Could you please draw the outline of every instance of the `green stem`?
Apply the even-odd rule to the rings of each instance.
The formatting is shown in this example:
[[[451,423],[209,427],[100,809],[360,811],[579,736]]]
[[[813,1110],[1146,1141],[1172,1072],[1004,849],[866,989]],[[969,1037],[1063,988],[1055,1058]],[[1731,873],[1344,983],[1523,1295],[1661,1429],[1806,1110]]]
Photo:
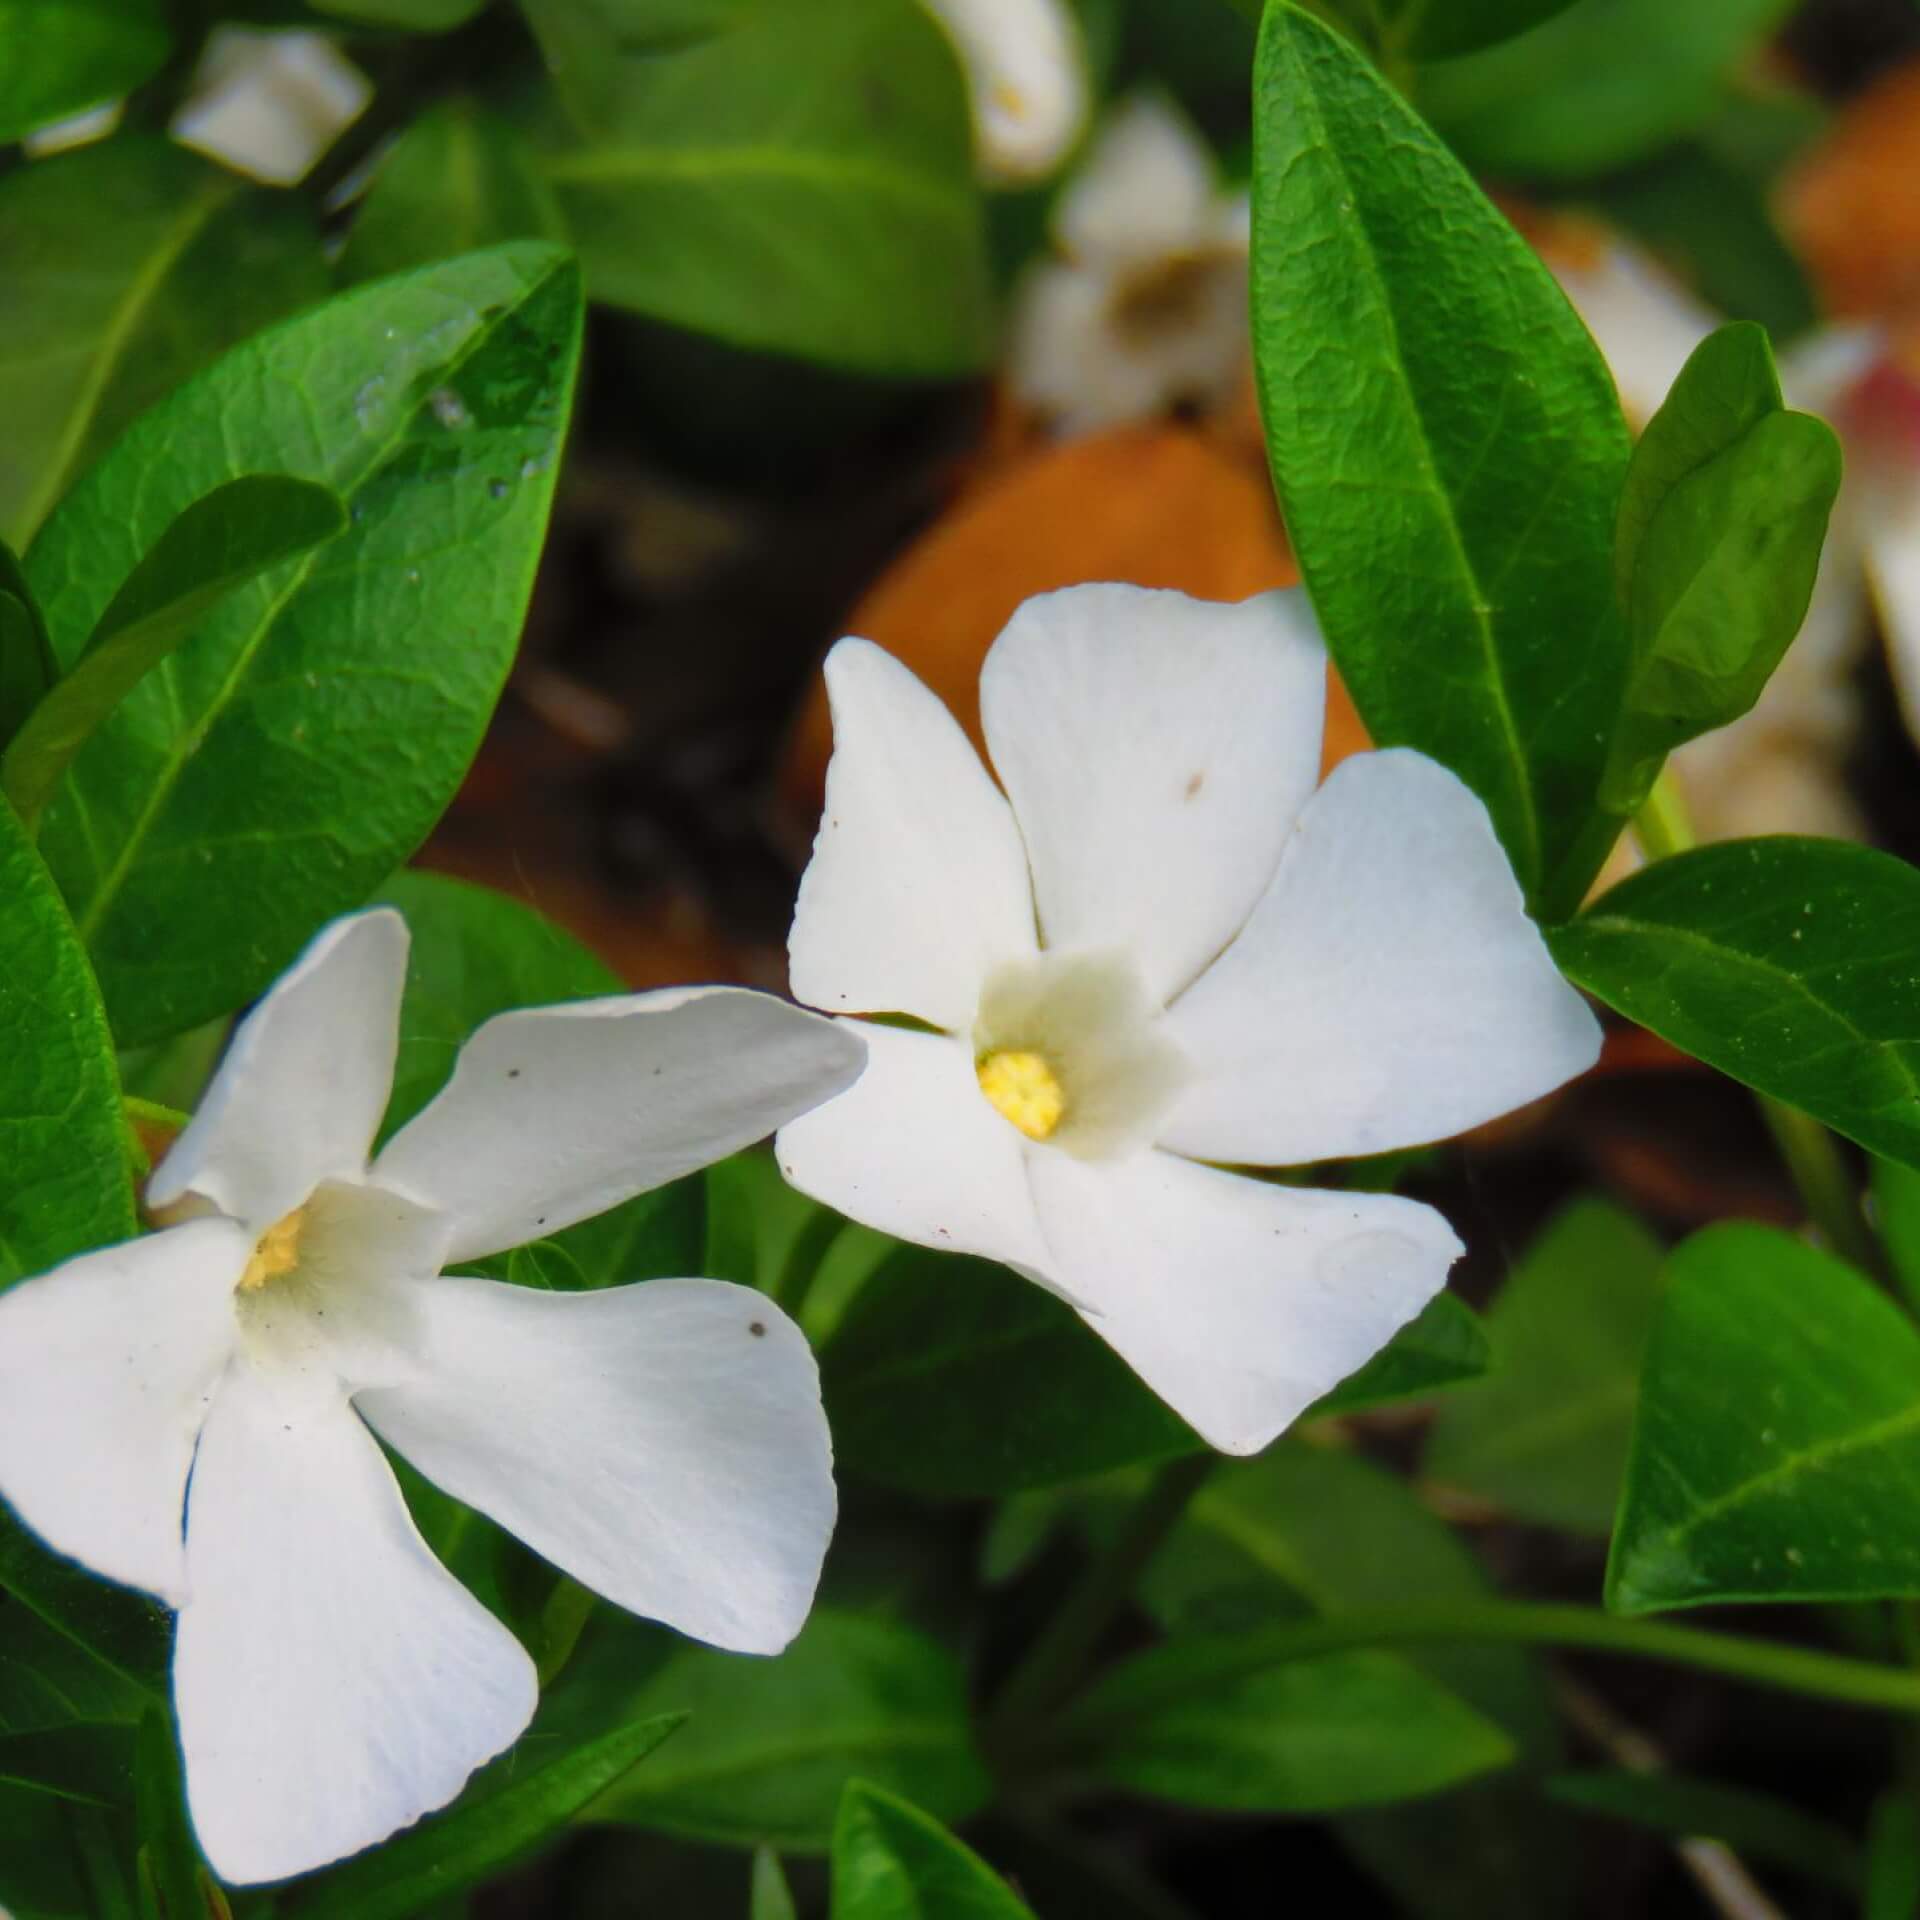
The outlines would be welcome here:
[[[1184,1659],[1134,1681],[1138,1668],[1114,1670],[1096,1695],[1067,1717],[1073,1737],[1132,1721],[1212,1685],[1223,1685],[1288,1662],[1357,1649],[1441,1643],[1536,1644],[1657,1660],[1767,1687],[1861,1707],[1920,1716],[1920,1674],[1875,1662],[1695,1628],[1618,1617],[1584,1606],[1495,1600],[1362,1610],[1219,1639],[1205,1646],[1189,1642]]]
[[[1865,1223],[1858,1187],[1831,1132],[1813,1117],[1756,1091],[1756,1103],[1809,1216],[1831,1249],[1870,1276],[1884,1277],[1880,1248]],[[1649,863],[1687,852],[1698,844],[1678,788],[1669,771],[1662,772],[1634,822],[1634,834]]]
[[[1216,1455],[1206,1452],[1177,1460],[1162,1469],[1130,1513],[1119,1537],[1090,1565],[1008,1679],[993,1706],[993,1726],[1004,1745],[1017,1748],[1019,1735],[1073,1692],[1092,1659],[1102,1634],[1127,1604],[1139,1576],[1174,1529],[1216,1463]]]

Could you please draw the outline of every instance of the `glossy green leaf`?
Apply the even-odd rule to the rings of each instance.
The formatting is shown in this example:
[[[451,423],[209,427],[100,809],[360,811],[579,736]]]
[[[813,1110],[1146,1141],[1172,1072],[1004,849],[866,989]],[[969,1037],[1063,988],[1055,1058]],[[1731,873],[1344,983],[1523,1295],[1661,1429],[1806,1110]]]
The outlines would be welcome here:
[[[1573,0],[1334,0],[1339,13],[1388,60],[1434,60],[1465,54],[1507,40],[1566,10]]]
[[[58,677],[58,666],[18,557],[0,540],[0,749],[5,747],[37,703]]]
[[[0,179],[0,391],[7,432],[0,439],[0,536],[23,544],[70,485],[138,414],[225,349],[326,293],[326,274],[312,220],[298,197],[257,188],[166,140],[128,135],[35,163]],[[279,466],[275,447],[255,466]]]
[[[832,1854],[832,1920],[1035,1920],[1031,1910],[986,1863],[938,1822],[907,1801],[860,1779],[845,1788],[835,1826]]]
[[[597,1800],[590,1817],[735,1846],[765,1845],[796,1853],[822,1853],[830,1842],[841,1792],[850,1777],[881,1783],[948,1820],[963,1819],[986,1801],[990,1786],[971,1741],[964,1676],[955,1658],[920,1632],[881,1620],[819,1607],[790,1649],[774,1659],[749,1659],[695,1646],[602,1608],[550,1699],[553,1727],[562,1731],[578,1715],[689,1711],[689,1725],[657,1761]]]
[[[9,1731],[59,1725],[74,1721],[136,1720],[147,1704],[164,1694],[171,1635],[169,1615],[145,1598],[102,1582],[48,1551],[6,1511],[0,1508],[0,1712]]]
[[[1638,810],[1671,749],[1750,712],[1805,616],[1843,466],[1838,438],[1824,421],[1785,409],[1766,332],[1753,322],[1719,328],[1695,349],[1635,449],[1622,498],[1615,552],[1616,583],[1626,615],[1632,665],[1602,797],[1622,816]]]
[[[0,142],[9,142],[61,118],[127,94],[150,77],[164,63],[172,42],[164,0],[0,0],[0,44],[8,53],[0,68]]]
[[[346,20],[402,30],[429,33],[447,31],[470,20],[480,12],[488,0],[308,0],[314,11]]]
[[[1789,10],[1793,0],[1713,0],[1712,4],[1673,6],[1666,0],[1580,0],[1578,4],[1521,37],[1460,60],[1429,68],[1418,77],[1421,108],[1476,172],[1561,181],[1584,180],[1637,161],[1706,122],[1719,106],[1724,79],[1744,57],[1755,51]]]
[[[132,1237],[135,1225],[118,1071],[98,990],[65,905],[15,814],[0,801],[0,1048],[0,1288],[86,1250]]]
[[[1431,1480],[1492,1502],[1516,1519],[1601,1535],[1611,1530],[1624,1472],[1642,1355],[1660,1299],[1664,1253],[1659,1241],[1633,1217],[1602,1200],[1581,1200],[1552,1221],[1503,1285],[1485,1322],[1496,1360],[1487,1377],[1443,1404],[1431,1432],[1422,1468]]]
[[[331,488],[350,503],[351,530],[277,576],[236,591],[122,703],[81,752],[48,810],[41,845],[90,948],[121,1043],[138,1044],[196,1024],[257,994],[326,918],[356,905],[415,847],[446,805],[474,753],[513,655],[544,532],[577,359],[581,301],[577,274],[561,254],[531,243],[468,256],[355,291],[244,344],[146,415],[72,493],[35,541],[26,561],[60,657],[75,658],[120,584],[180,509],[227,480],[268,466]]]
[[[740,0],[711,30],[618,52],[602,62],[605,93],[592,139],[580,138],[552,106],[530,122],[595,298],[738,345],[893,377],[943,377],[979,369],[993,349],[981,199],[974,181],[970,111],[959,67],[947,38],[916,0]]]
[[[1511,1763],[1515,1745],[1498,1726],[1397,1656],[1368,1651],[1334,1654],[1223,1676],[1217,1661],[1228,1643],[1196,1639],[1167,1642],[1110,1670],[1064,1715],[1063,1734],[1078,1762],[1107,1784],[1213,1810],[1318,1813],[1381,1805],[1431,1794]]]
[[[1884,1794],[1874,1805],[1870,1829],[1866,1892],[1861,1920],[1909,1920],[1920,1907],[1920,1815],[1907,1791],[1897,1789]]]
[[[200,1891],[203,1867],[186,1804],[183,1761],[172,1718],[164,1708],[155,1705],[143,1713],[135,1739],[133,1788],[143,1875],[150,1877],[163,1920],[182,1914],[194,1920],[207,1908]]]
[[[1873,1223],[1895,1277],[1913,1307],[1920,1311],[1920,1169],[1875,1155],[1871,1165],[1871,1203]]]
[[[1857,1890],[1862,1880],[1859,1850],[1845,1830],[1778,1798],[1718,1782],[1672,1774],[1615,1770],[1563,1774],[1548,1780],[1544,1787],[1550,1799],[1585,1812],[1610,1817],[1678,1838],[1718,1840],[1748,1859],[1789,1867],[1844,1890]]]
[[[528,238],[565,239],[564,222],[552,192],[538,170],[532,153],[514,127],[468,101],[450,101],[429,109],[408,127],[384,159],[354,218],[337,270],[344,283],[358,282],[511,239]]]
[[[497,1762],[454,1807],[415,1826],[291,1896],[284,1909],[293,1920],[401,1920],[483,1881],[568,1824],[584,1807],[632,1773],[682,1726],[683,1715],[636,1717],[612,1731],[529,1768],[540,1752],[531,1735],[511,1757],[512,1767]]]
[[[1627,662],[1607,554],[1629,444],[1610,377],[1593,343],[1538,260],[1420,120],[1344,39],[1290,5],[1274,5],[1263,28],[1256,76],[1253,306],[1256,367],[1272,467],[1291,537],[1330,649],[1376,742],[1417,747],[1453,769],[1483,798],[1529,897],[1576,900],[1606,851],[1595,839],[1595,802],[1607,745],[1595,717],[1617,710]]]
[[[1485,1599],[1491,1584],[1471,1548],[1415,1496],[1405,1480],[1350,1452],[1290,1440],[1251,1461],[1221,1463],[1139,1581],[1140,1598],[1170,1632],[1180,1636],[1250,1631],[1289,1616],[1394,1604],[1413,1591],[1435,1601]],[[1521,1781],[1504,1776],[1473,1783],[1416,1805],[1345,1813],[1334,1822],[1340,1842],[1420,1920],[1532,1920],[1563,1909],[1570,1887],[1566,1822],[1539,1806]],[[1561,1757],[1556,1715],[1539,1659],[1524,1649],[1498,1646],[1433,1646],[1408,1653],[1409,1662],[1504,1730],[1533,1769],[1558,1765]],[[1118,1504],[1098,1509],[1107,1525],[1118,1517]]]
[[[90,1723],[74,1720],[68,1724],[25,1732],[0,1734],[0,1784],[55,1798],[103,1807],[124,1806],[131,1801],[134,1788],[135,1730],[123,1722]]]
[[[64,770],[97,727],[144,677],[191,634],[211,611],[235,589],[340,534],[349,522],[338,496],[313,483],[275,475],[251,475],[225,483],[184,509],[140,560],[105,610],[74,666],[36,707],[0,761],[0,785],[30,831]]]
[[[1580,918],[1548,934],[1555,960],[1572,980],[1620,1013],[1744,1083],[1809,1113],[1874,1151],[1920,1166],[1920,872],[1885,853],[1834,841],[1781,836],[1705,847],[1654,864],[1611,889]]]
[[[763,1847],[755,1850],[751,1872],[749,1920],[798,1920],[797,1908],[778,1856],[770,1849]]]
[[[1699,1233],[1673,1254],[1663,1303],[1648,1348],[1626,1484],[1608,1568],[1607,1604],[1626,1613],[1731,1600],[1859,1599],[1920,1594],[1920,1333],[1886,1295],[1840,1261],[1776,1230],[1731,1222]]]
[[[935,1496],[985,1496],[1023,1491],[1197,1451],[1202,1443],[1059,1298],[993,1263],[903,1246],[862,1287],[821,1353],[823,1390],[841,1466],[877,1482]],[[1478,1372],[1486,1363],[1485,1341],[1469,1308],[1442,1294],[1381,1353],[1312,1410],[1334,1414],[1421,1396]]]

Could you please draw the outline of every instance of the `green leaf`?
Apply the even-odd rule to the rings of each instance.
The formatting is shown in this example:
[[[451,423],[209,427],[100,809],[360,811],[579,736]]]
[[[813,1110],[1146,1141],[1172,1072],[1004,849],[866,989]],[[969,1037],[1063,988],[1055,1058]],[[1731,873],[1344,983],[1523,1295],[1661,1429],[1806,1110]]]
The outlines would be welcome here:
[[[0,1022],[0,1272],[0,1288],[89,1249],[131,1238],[136,1228],[117,1066],[97,986],[64,903],[10,806],[0,798]]]
[[[91,1723],[74,1721],[64,1725],[25,1732],[0,1734],[0,1784],[56,1798],[101,1807],[126,1806],[132,1798],[134,1785],[135,1731],[123,1722]]]
[[[136,1045],[199,1023],[257,994],[326,918],[360,903],[432,826],[469,764],[511,662],[544,532],[578,353],[579,278],[562,255],[530,243],[465,257],[358,290],[247,342],[147,414],[68,498],[34,543],[27,562],[60,657],[74,660],[120,583],[181,508],[239,474],[271,467],[331,488],[350,503],[351,530],[276,579],[240,589],[130,695],[80,752],[47,813],[42,845],[90,949],[121,1044]]]
[[[1862,1877],[1859,1851],[1845,1830],[1776,1797],[1717,1782],[1670,1774],[1621,1771],[1565,1773],[1544,1782],[1547,1796],[1562,1804],[1676,1837],[1719,1840],[1746,1858],[1785,1866],[1848,1891],[1858,1890]]]
[[[0,46],[9,50],[0,71],[0,143],[15,141],[25,134],[77,112],[127,94],[151,77],[165,61],[171,42],[163,0],[0,0]]]
[[[234,590],[336,536],[348,526],[346,508],[332,492],[309,482],[273,475],[252,475],[225,483],[183,510],[139,561],[102,615],[73,668],[41,701],[0,760],[0,784],[30,832],[59,779],[91,734],[143,678],[194,631],[207,614]]]
[[[164,1696],[171,1635],[169,1615],[142,1597],[100,1581],[46,1550],[4,1508],[0,1511],[0,1704],[9,1730],[61,1725],[77,1720],[135,1720],[152,1700]],[[43,1697],[32,1697],[36,1680]]]
[[[1547,935],[1554,957],[1570,979],[1622,1014],[1743,1083],[1806,1111],[1875,1152],[1920,1166],[1920,980],[1912,961],[1920,946],[1920,872],[1883,853],[1834,841],[1783,836],[1706,846],[1656,863],[1611,889],[1579,919]]]
[[[1343,16],[1370,36],[1384,56],[1396,60],[1434,60],[1460,55],[1515,37],[1566,9],[1574,0],[1335,0]]]
[[[901,1246],[866,1281],[828,1338],[821,1358],[823,1390],[841,1466],[879,1483],[937,1497],[991,1496],[1024,1491],[1198,1451],[1203,1443],[1071,1309],[1053,1295],[991,1262]],[[1335,1389],[1306,1416],[1349,1412],[1420,1396],[1478,1373],[1486,1364],[1486,1341],[1470,1308],[1443,1293],[1364,1367]]]
[[[538,172],[532,152],[512,126],[468,101],[456,100],[433,107],[412,124],[388,153],[358,210],[338,264],[341,281],[354,283],[518,237],[565,240],[564,222],[552,192]]]
[[[1920,1172],[1898,1161],[1875,1156],[1871,1164],[1871,1201],[1873,1222],[1895,1277],[1906,1294],[1910,1306],[1920,1311]]]
[[[1659,1303],[1664,1251],[1652,1234],[1630,1215],[1602,1200],[1575,1201],[1552,1222],[1506,1281],[1488,1314],[1487,1329],[1497,1361],[1488,1376],[1441,1407],[1422,1464],[1426,1477],[1496,1504],[1515,1519],[1601,1535],[1610,1532],[1624,1474],[1642,1353]]]
[[[627,48],[600,62],[604,94],[593,139],[581,139],[552,106],[530,122],[595,298],[734,344],[877,374],[933,379],[979,370],[994,348],[981,200],[973,175],[971,118],[959,66],[944,33],[914,0],[741,0],[707,31],[664,45]]]
[[[1031,1910],[974,1852],[910,1802],[862,1780],[853,1780],[843,1792],[833,1838],[831,1920],[1034,1920]]]
[[[164,1920],[197,1920],[207,1909],[199,1887],[203,1867],[186,1805],[182,1757],[170,1715],[156,1705],[143,1713],[136,1736],[133,1786],[143,1870],[151,1879]]]
[[[479,13],[488,0],[308,0],[314,11],[352,21],[416,32],[443,32],[463,24]]]
[[[1351,1453],[1288,1439],[1253,1461],[1221,1463],[1191,1502],[1185,1518],[1141,1576],[1139,1597],[1174,1635],[1239,1633],[1306,1611],[1327,1614],[1400,1602],[1411,1591],[1436,1601],[1485,1599],[1491,1586],[1473,1551],[1416,1498],[1404,1480]],[[1562,1910],[1569,1888],[1566,1822],[1541,1808],[1519,1779],[1499,1776],[1414,1805],[1347,1813],[1335,1822],[1340,1842],[1422,1920],[1531,1920]],[[1561,1757],[1556,1715],[1538,1658],[1516,1646],[1435,1646],[1408,1653],[1410,1663],[1505,1730],[1533,1769],[1557,1765]],[[1098,1509],[1103,1525],[1118,1517],[1118,1502]]]
[[[1511,1763],[1516,1748],[1499,1727],[1402,1659],[1376,1651],[1334,1654],[1225,1675],[1220,1655],[1232,1653],[1232,1640],[1194,1639],[1167,1643],[1111,1668],[1065,1715],[1062,1732],[1077,1761],[1106,1783],[1195,1806],[1224,1811],[1316,1813],[1387,1804],[1439,1791]]]
[[[1766,330],[1748,321],[1717,330],[1695,349],[1635,449],[1622,498],[1615,552],[1616,582],[1627,617],[1631,664],[1624,706],[1602,795],[1614,810],[1626,816],[1642,805],[1668,751],[1751,710],[1805,616],[1842,470],[1840,442],[1823,420],[1785,410]]]
[[[599,1798],[591,1817],[722,1844],[815,1854],[828,1848],[841,1792],[851,1777],[873,1780],[952,1821],[974,1813],[988,1797],[989,1783],[971,1742],[964,1675],[951,1655],[916,1630],[881,1620],[818,1607],[793,1646],[775,1659],[746,1659],[686,1643],[603,1608],[596,1615],[550,1700],[557,1730],[581,1715],[690,1711],[690,1725],[658,1762]]]
[[[1427,69],[1418,78],[1419,105],[1471,168],[1494,176],[1580,181],[1635,162],[1708,121],[1720,104],[1724,79],[1744,57],[1755,51],[1789,10],[1793,0],[1716,0],[1710,5],[1675,7],[1662,0],[1583,0],[1530,33],[1464,59]]]
[[[1577,900],[1607,849],[1596,840],[1595,803],[1607,746],[1595,718],[1617,710],[1627,658],[1609,575],[1610,535],[1629,445],[1611,379],[1592,341],[1539,261],[1417,117],[1340,36],[1286,4],[1271,7],[1263,27],[1256,75],[1253,306],[1256,367],[1275,484],[1326,641],[1376,743],[1413,746],[1446,764],[1483,798],[1529,897]]]
[[[62,494],[138,414],[225,349],[326,293],[326,273],[310,217],[298,196],[259,189],[159,137],[123,136],[15,170],[0,180],[0,340],[0,410],[8,425],[0,444],[0,536],[24,543]]]
[[[798,1920],[797,1908],[778,1857],[770,1848],[757,1848],[753,1857],[750,1897],[749,1920]]]
[[[1870,1825],[1866,1896],[1861,1920],[1909,1920],[1920,1907],[1920,1815],[1907,1792],[1898,1789],[1884,1794],[1875,1804]]]
[[[0,540],[0,748],[4,748],[44,694],[58,679],[58,665],[20,562],[10,547]]]
[[[1627,1479],[1607,1572],[1607,1605],[1626,1614],[1731,1600],[1852,1600],[1920,1593],[1920,1333],[1894,1303],[1851,1268],[1782,1232],[1731,1222],[1699,1233],[1675,1252],[1646,1359]]]
[[[534,1734],[482,1776],[456,1806],[408,1830],[291,1896],[284,1907],[291,1920],[400,1920],[488,1878],[570,1822],[590,1802],[621,1781],[682,1725],[684,1715],[669,1714],[637,1718],[527,1772],[538,1751]]]

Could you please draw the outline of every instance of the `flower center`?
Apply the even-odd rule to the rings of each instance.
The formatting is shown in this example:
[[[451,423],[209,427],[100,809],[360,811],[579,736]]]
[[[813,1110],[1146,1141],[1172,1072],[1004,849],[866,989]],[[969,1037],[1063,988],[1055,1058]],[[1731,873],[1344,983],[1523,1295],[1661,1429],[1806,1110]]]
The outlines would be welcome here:
[[[1002,965],[984,983],[971,1037],[978,1085],[988,1103],[1026,1138],[1084,1159],[1103,1159],[1149,1145],[1188,1075],[1184,1059],[1160,1029],[1159,1012],[1131,960],[1125,954],[1053,952]]]
[[[306,1208],[294,1209],[272,1226],[259,1240],[239,1282],[239,1289],[245,1292],[257,1292],[273,1281],[295,1270],[299,1264],[299,1244],[306,1225]]]
[[[980,1088],[992,1105],[1013,1125],[1031,1140],[1044,1141],[1053,1135],[1067,1112],[1067,1099],[1060,1081],[1044,1053],[1030,1049],[1004,1048],[983,1055],[976,1063]]]
[[[1131,345],[1145,346],[1204,327],[1219,307],[1223,292],[1232,289],[1238,258],[1223,248],[1205,247],[1166,256],[1123,278],[1115,289],[1109,309],[1110,323],[1118,336]]]

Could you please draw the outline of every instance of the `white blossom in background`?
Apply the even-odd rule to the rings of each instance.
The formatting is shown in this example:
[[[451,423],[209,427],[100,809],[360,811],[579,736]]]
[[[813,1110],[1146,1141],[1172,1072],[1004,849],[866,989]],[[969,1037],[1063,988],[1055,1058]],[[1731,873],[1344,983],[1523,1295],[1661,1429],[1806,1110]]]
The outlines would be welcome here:
[[[373,94],[369,80],[326,35],[307,31],[268,31],[226,25],[212,33],[188,99],[171,122],[173,138],[265,183],[290,186],[302,180],[341,132],[364,111]]]
[[[22,150],[29,158],[38,159],[97,142],[116,131],[124,115],[124,101],[113,100],[42,126],[24,136],[21,142]]]
[[[771,1654],[806,1617],[835,1511],[829,1444],[812,1355],[797,1328],[760,1294],[697,1278],[569,1294],[442,1276],[442,1270],[547,1235],[727,1155],[852,1082],[862,1063],[857,1038],[771,997],[728,988],[639,995],[505,1014],[475,1032],[440,1095],[368,1161],[392,1083],[408,935],[398,914],[379,909],[331,925],[243,1022],[201,1108],[147,1186],[163,1231],[83,1256],[0,1296],[0,1496],[55,1550],[179,1609],[173,1685],[191,1810],[204,1852],[224,1880],[252,1884],[306,1871],[363,1848],[454,1798],[474,1769],[518,1738],[536,1705],[535,1669],[516,1639],[440,1565],[415,1530],[379,1441],[608,1600],[720,1647]]]
[[[1072,434],[1154,417],[1179,404],[1216,405],[1232,397],[1247,372],[1249,200],[1219,189],[1212,152],[1161,97],[1146,93],[1121,104],[1103,124],[1084,166],[1059,199],[1052,226],[1058,258],[1032,267],[1019,288],[1012,314],[1007,366],[1013,392]]]
[[[1056,170],[1080,136],[1089,112],[1091,87],[1081,35],[1070,0],[923,0],[927,8],[946,30],[960,57],[971,91],[978,163],[982,177],[993,185],[1013,186],[1044,179]]]
[[[911,1014],[931,1031],[864,1022],[870,1065],[851,1091],[781,1129],[775,1152],[792,1184],[867,1225],[922,1244],[997,1259],[1064,1297],[1207,1440],[1228,1452],[1253,1452],[1368,1358],[1442,1286],[1461,1245],[1439,1213],[1404,1198],[1280,1185],[1227,1170],[1354,1157],[1445,1138],[1547,1093],[1597,1057],[1597,1022],[1552,965],[1479,800],[1437,764],[1403,749],[1348,758],[1317,791],[1326,660],[1304,596],[1295,590],[1228,607],[1126,586],[1092,586],[1030,600],[996,642],[981,672],[981,715],[998,787],[945,707],[901,664],[865,640],[842,640],[826,664],[836,732],[824,813],[789,942],[795,996],[838,1015]]]
[[[1847,468],[1808,611],[1799,633],[1751,714],[1680,749],[1673,758],[1698,826],[1713,837],[1787,831],[1859,836],[1865,830],[1843,781],[1842,762],[1859,729],[1859,701],[1852,679],[1866,639],[1869,589],[1877,602],[1908,730],[1920,740],[1920,354],[1905,364],[1898,342],[1876,327],[1829,327],[1781,355],[1780,372],[1787,404],[1825,417],[1844,441]],[[1722,320],[1634,247],[1609,240],[1591,260],[1548,261],[1609,362],[1628,417],[1638,429],[1659,407],[1690,353]]]

